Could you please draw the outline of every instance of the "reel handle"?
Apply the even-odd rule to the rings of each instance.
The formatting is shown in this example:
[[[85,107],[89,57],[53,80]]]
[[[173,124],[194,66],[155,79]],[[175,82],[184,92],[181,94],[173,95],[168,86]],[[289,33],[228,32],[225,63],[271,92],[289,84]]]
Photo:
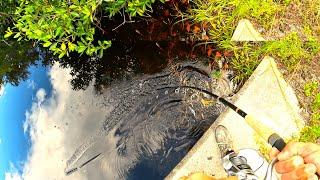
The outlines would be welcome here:
[[[286,145],[286,144],[283,138],[281,138],[278,134],[274,133],[273,134],[269,136],[268,141],[268,142],[271,146],[276,148],[281,152],[284,148]]]

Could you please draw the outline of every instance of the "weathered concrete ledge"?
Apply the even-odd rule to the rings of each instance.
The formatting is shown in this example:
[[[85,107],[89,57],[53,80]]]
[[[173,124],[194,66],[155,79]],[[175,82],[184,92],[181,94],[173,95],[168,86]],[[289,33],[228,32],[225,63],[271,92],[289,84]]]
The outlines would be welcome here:
[[[265,41],[265,40],[259,32],[255,29],[253,25],[249,20],[245,19],[241,19],[238,24],[235,30],[231,39],[231,41],[247,41],[245,42],[254,41],[254,42],[261,41]]]
[[[277,68],[274,60],[270,57],[265,57],[249,79],[237,94],[233,98],[233,102],[248,113],[258,117],[261,122],[270,126],[280,135],[286,139],[298,134],[300,129],[304,124],[302,119],[299,114],[299,110],[300,110],[297,99],[292,88],[287,84]],[[222,167],[219,151],[214,136],[214,130],[217,125],[221,124],[227,127],[233,139],[233,145],[236,151],[243,148],[250,148],[259,149],[259,146],[257,142],[257,135],[246,123],[241,117],[230,109],[226,109],[203,136],[189,152],[185,157],[172,171],[165,179],[178,179],[193,172],[203,172],[221,177],[226,175]]]

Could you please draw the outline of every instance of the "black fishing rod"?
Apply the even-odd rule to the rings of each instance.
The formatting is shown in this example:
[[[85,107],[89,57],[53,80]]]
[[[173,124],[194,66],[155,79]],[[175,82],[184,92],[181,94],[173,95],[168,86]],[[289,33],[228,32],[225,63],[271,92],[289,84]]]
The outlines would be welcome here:
[[[248,114],[244,111],[235,105],[224,98],[213,93],[207,90],[201,88],[190,86],[164,86],[166,87],[157,88],[157,90],[166,89],[174,89],[183,88],[196,90],[211,96],[219,101],[223,104],[235,111],[239,115],[244,118],[247,123],[251,127],[264,139],[273,147],[277,148],[281,152],[286,145],[286,144],[283,138],[282,138],[270,128],[267,126],[263,124],[251,115]]]
[[[90,162],[99,157],[102,153],[100,153],[96,155],[85,162],[79,166],[71,169],[65,172],[66,175],[69,175],[75,172],[76,171],[77,171]]]

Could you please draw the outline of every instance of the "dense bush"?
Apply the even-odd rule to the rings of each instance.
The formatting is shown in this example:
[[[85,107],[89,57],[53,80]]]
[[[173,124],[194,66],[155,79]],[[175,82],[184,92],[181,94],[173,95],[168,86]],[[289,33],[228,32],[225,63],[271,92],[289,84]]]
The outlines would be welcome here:
[[[156,0],[134,0],[130,1],[124,0],[117,0],[113,1],[107,0],[63,0],[59,1],[53,0],[19,0],[19,5],[16,9],[14,17],[15,24],[13,28],[8,28],[5,35],[6,39],[11,36],[20,40],[24,39],[29,40],[34,40],[40,42],[45,47],[47,47],[61,58],[73,51],[77,52],[81,54],[84,53],[88,55],[98,55],[102,56],[103,50],[111,46],[111,41],[107,40],[98,40],[94,39],[97,24],[99,24],[100,19],[95,15],[99,13],[103,13],[111,17],[123,9],[131,16],[142,15],[146,11],[151,8],[151,4]]]

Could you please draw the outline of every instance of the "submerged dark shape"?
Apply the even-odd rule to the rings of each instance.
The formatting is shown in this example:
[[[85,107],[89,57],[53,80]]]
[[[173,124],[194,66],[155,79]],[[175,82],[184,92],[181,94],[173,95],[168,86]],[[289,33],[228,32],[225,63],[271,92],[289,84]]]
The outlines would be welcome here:
[[[123,179],[161,179],[165,177],[210,126],[225,107],[219,103],[214,103],[210,105],[203,104],[202,101],[208,99],[206,95],[191,89],[183,89],[161,88],[174,85],[177,86],[187,85],[202,88],[220,95],[230,95],[221,93],[219,82],[210,78],[208,70],[198,63],[183,63],[169,68],[158,74],[139,77],[131,81],[126,81],[109,88],[106,93],[111,93],[112,98],[106,99],[108,105],[113,106],[113,111],[108,115],[101,128],[96,134],[86,140],[76,151],[67,163],[66,172],[68,172],[74,168],[79,166],[97,154],[101,153],[100,157],[96,158],[93,171],[100,171],[102,178]]]

